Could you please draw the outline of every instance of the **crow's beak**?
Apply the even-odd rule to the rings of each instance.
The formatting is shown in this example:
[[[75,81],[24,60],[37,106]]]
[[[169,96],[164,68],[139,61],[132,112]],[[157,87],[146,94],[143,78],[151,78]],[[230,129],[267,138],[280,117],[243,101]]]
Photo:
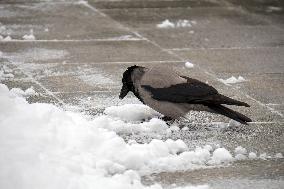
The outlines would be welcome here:
[[[127,95],[129,91],[128,87],[124,84],[122,87],[119,97],[121,99],[122,99]]]

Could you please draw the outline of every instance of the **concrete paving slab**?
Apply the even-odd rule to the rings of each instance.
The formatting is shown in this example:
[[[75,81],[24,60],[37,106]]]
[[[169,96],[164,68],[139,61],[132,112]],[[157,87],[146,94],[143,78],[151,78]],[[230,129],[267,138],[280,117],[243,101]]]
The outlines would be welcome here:
[[[164,186],[168,186],[172,184],[177,183],[181,186],[185,185],[189,183],[194,184],[209,184],[211,187],[223,189],[230,188],[236,189],[241,188],[280,188],[283,184],[282,180],[284,160],[272,160],[268,161],[260,160],[255,161],[243,161],[237,162],[232,165],[228,167],[224,167],[209,169],[204,169],[192,171],[183,172],[163,173],[150,175],[143,178],[143,183],[148,184],[156,182],[160,183]],[[261,181],[259,178],[266,180],[266,183]]]
[[[173,51],[178,55],[190,61],[199,65],[205,69],[217,73],[254,73],[283,73],[284,69],[284,64],[283,66],[284,58],[283,56],[284,50],[283,46],[278,48],[245,48],[227,49],[223,48],[219,49],[202,49],[198,50],[192,49],[188,49]]]
[[[82,42],[34,42],[22,43],[14,42],[4,43],[0,43],[0,47],[5,57],[13,62],[36,63],[63,63],[61,62],[70,63],[97,63],[120,62],[159,61],[177,61],[178,59],[170,55],[158,48],[154,46],[146,41],[91,41],[87,42],[86,41]]]
[[[42,3],[14,4],[0,4],[0,10],[6,10],[0,14],[0,27],[1,25],[0,35],[7,36],[9,35],[12,39],[23,40],[23,36],[33,33],[33,34],[37,40],[80,40],[101,39],[119,37],[132,34],[131,33],[122,28],[116,23],[91,9],[83,3],[56,3],[40,2]]]
[[[184,28],[184,30],[190,30],[210,28],[218,28],[223,27],[227,25],[232,27],[239,26],[246,26],[267,25],[267,23],[263,21],[254,19],[248,15],[240,13],[239,11],[231,7],[203,7],[199,8],[185,7],[180,8],[159,8],[119,9],[99,9],[112,18],[117,21],[133,28],[141,30],[153,29],[162,30],[157,28],[157,24],[159,24],[163,21],[167,19],[172,22],[176,22],[179,20],[185,20],[194,21],[191,27]]]
[[[283,32],[277,29],[271,27],[263,26],[259,26],[251,27],[249,26],[237,27],[231,26],[233,27],[227,27],[222,29],[218,28],[207,28],[206,30],[200,29],[195,29],[193,35],[190,30],[178,29],[174,29],[152,30],[143,31],[144,36],[154,41],[164,48],[168,49],[179,48],[234,48],[238,47],[242,48],[255,47],[277,47],[283,45],[283,40],[284,36]]]
[[[22,34],[27,33],[33,28],[36,37],[43,40],[34,42],[20,41],[0,42],[0,64],[5,63],[12,71],[16,78],[3,80],[10,87],[18,87],[25,89],[34,84],[36,91],[40,91],[43,96],[28,98],[28,102],[43,102],[54,103],[68,110],[84,112],[94,117],[103,112],[106,107],[130,103],[140,103],[133,95],[129,95],[123,100],[119,100],[118,96],[121,85],[121,75],[127,66],[135,64],[149,66],[166,64],[184,75],[199,79],[212,85],[223,94],[250,104],[251,108],[237,107],[231,108],[245,114],[252,118],[255,122],[248,125],[228,126],[229,119],[211,114],[190,112],[186,121],[182,120],[178,122],[189,129],[176,131],[163,136],[152,136],[148,134],[117,133],[127,141],[133,139],[140,143],[150,142],[154,137],[163,140],[170,139],[183,139],[190,149],[207,144],[224,146],[231,151],[240,145],[251,151],[273,155],[279,152],[283,153],[284,128],[283,109],[283,65],[283,33],[278,22],[262,20],[263,13],[257,13],[239,7],[227,1],[170,1],[150,0],[106,1],[96,0],[94,5],[100,8],[107,16],[90,10],[82,4],[55,1],[40,3],[27,3],[17,4],[23,0],[0,1],[0,7],[11,7],[0,13],[0,19],[4,20],[7,26],[15,24],[21,25],[23,29],[12,28],[14,37],[20,39]],[[189,183],[196,184],[206,183],[215,188],[280,188],[283,184],[283,160],[265,160],[237,161],[226,167],[193,171],[156,174],[142,180],[145,184],[159,182],[166,187],[171,187],[175,184],[181,185]],[[191,27],[160,30],[155,26],[166,18],[176,20],[183,19],[193,20],[197,23]],[[239,74],[250,80],[236,85],[228,86],[217,80],[218,77],[225,79],[233,74]],[[147,37],[152,41],[145,40],[117,23],[117,21]],[[183,64],[186,60],[193,62],[196,66],[192,69],[185,68]],[[169,54],[164,48],[170,49],[181,58]],[[40,18],[36,20],[31,14],[36,14]],[[39,7],[44,8],[44,13],[40,13]],[[44,31],[45,25],[49,28],[49,32]],[[58,37],[57,41],[47,41]],[[17,15],[18,11],[24,15]],[[69,33],[68,29],[75,29]],[[65,27],[62,23],[67,23]],[[158,47],[156,43],[163,47]],[[236,49],[227,49],[232,47]]]
[[[253,13],[260,17],[261,18],[265,19],[278,26],[284,28],[284,5],[283,1],[268,0],[262,1],[252,0],[248,1],[242,0],[230,0],[226,1],[236,6],[239,6],[246,11],[250,12],[248,13]]]
[[[51,95],[47,93],[46,92],[43,88],[33,81],[25,80],[2,80],[1,83],[6,85],[9,89],[16,88],[22,89],[24,91],[29,88],[32,87],[36,93],[39,93],[36,95],[27,96],[26,98],[29,103],[50,103],[55,104],[59,106],[61,105],[59,101]]]
[[[97,0],[92,0],[91,3],[96,7],[102,9],[110,9],[125,8],[129,9],[138,8],[163,8],[184,7],[205,7],[209,6],[212,7],[217,6],[221,6],[215,1],[205,0],[199,1],[201,0],[193,0],[189,1],[183,0],[177,0],[173,1],[173,0],[168,1],[158,0],[136,0],[132,1],[126,0],[119,1]]]
[[[246,92],[247,94],[265,104],[282,104],[284,101],[283,95],[284,91],[284,75],[283,73],[281,74],[256,74],[258,75],[252,74],[242,74],[243,77],[247,79],[247,81],[237,84],[239,89]],[[220,78],[222,76],[221,75],[226,78],[228,78],[232,76],[229,74],[220,74]]]
[[[102,9],[102,11],[115,20],[123,24],[136,30],[151,40],[154,41],[164,48],[214,48],[245,47],[268,46],[279,46],[283,45],[283,32],[280,30],[270,26],[264,21],[260,19],[256,19],[247,14],[243,13],[237,9],[230,7],[225,7],[207,8],[181,8],[159,9]],[[169,28],[157,28],[157,25],[168,19],[174,23],[185,19],[193,22],[191,27]]]

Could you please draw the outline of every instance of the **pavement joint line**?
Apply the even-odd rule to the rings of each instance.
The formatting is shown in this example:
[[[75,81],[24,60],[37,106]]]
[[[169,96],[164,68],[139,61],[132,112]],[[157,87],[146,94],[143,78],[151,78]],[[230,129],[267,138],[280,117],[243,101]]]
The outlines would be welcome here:
[[[65,105],[65,103],[50,91],[44,86],[33,77],[32,75],[27,72],[25,72],[25,70],[21,68],[16,65],[19,70],[21,70],[22,73],[27,76],[29,80],[35,83],[41,87],[46,93],[47,94],[51,96],[57,100],[57,101],[63,105]]]
[[[284,117],[284,115],[280,112],[276,110],[273,108],[272,108],[269,106],[259,101],[247,94],[242,93],[246,96],[246,97],[251,99],[252,100],[256,102],[260,105],[267,108],[268,109],[273,113],[277,114],[278,115],[282,118]]]
[[[125,26],[119,22],[113,19],[106,15],[107,14],[102,13],[102,14],[115,22],[123,28],[124,28],[129,31],[135,34],[137,34],[142,37],[147,41],[153,45],[157,47],[162,51],[166,52],[171,55],[181,60],[182,61],[187,61],[187,59],[184,59],[174,52],[170,50],[165,49],[155,42],[147,38],[140,34],[136,31],[132,31],[129,27]],[[283,118],[284,117],[283,114],[268,106],[259,101],[247,94],[245,94],[238,89],[234,87],[231,87],[235,90],[243,94],[248,98],[249,98],[257,103],[263,107],[266,107],[270,112],[278,115]],[[212,77],[217,80],[218,80],[218,78],[215,73],[211,73],[206,70],[200,66],[198,64],[197,66],[198,68],[203,71],[208,75]],[[86,7],[87,6],[93,10],[97,12],[101,12],[88,3],[86,3]]]
[[[259,49],[269,49],[282,48],[279,46],[271,47],[265,46],[267,47],[263,46],[258,46],[260,47],[229,47],[227,48],[223,47],[219,47],[203,48],[177,48],[167,49],[165,50],[174,51],[180,51],[197,50],[242,50]]]
[[[107,93],[114,92],[114,90],[112,90],[113,88],[109,90],[98,90],[86,91],[82,91],[68,92],[63,92],[65,91],[61,92],[51,92],[54,94],[79,94],[77,93],[82,94],[88,94],[103,93]],[[118,91],[118,89],[115,90]]]
[[[164,64],[171,63],[184,63],[184,61],[171,60],[167,61],[161,61],[157,60],[159,61],[132,61],[126,62],[122,61],[104,62],[90,62],[92,63],[86,62],[80,62],[82,63],[76,62],[47,62],[43,63],[27,62],[23,64],[34,64],[43,65],[50,64],[67,65],[86,65],[105,64],[109,65],[112,64],[144,64],[161,63],[166,63]]]
[[[105,39],[77,39],[67,39],[59,40],[55,39],[47,40],[40,40],[42,39],[36,40],[23,40],[13,39],[9,41],[0,41],[0,43],[11,43],[15,42],[24,43],[28,42],[26,43],[47,42],[99,42],[120,41],[142,41],[146,39],[140,38],[131,38],[127,39],[111,38],[107,38]]]

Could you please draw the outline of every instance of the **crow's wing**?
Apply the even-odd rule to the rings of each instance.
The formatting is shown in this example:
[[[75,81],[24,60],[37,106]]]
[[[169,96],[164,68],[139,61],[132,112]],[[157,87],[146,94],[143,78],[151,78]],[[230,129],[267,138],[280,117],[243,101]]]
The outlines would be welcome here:
[[[167,101],[179,103],[185,103],[183,102],[191,103],[203,101],[203,99],[209,97],[207,96],[217,95],[216,90],[213,90],[204,85],[198,85],[187,83],[181,83],[183,84],[178,84],[170,86],[171,87],[161,88],[154,88],[148,85],[142,85],[142,89],[143,88],[151,93],[152,97],[153,98],[157,100],[163,101]]]
[[[167,101],[171,102],[180,103],[202,104],[206,105],[213,104],[224,104],[244,106],[249,106],[248,104],[230,98],[223,95],[219,94],[217,90],[211,86],[198,80],[182,76],[183,78],[187,79],[187,83],[182,83],[163,88],[155,88],[149,85],[142,85],[141,87],[145,89],[147,91],[151,93],[152,97],[153,98],[157,100],[163,101]]]

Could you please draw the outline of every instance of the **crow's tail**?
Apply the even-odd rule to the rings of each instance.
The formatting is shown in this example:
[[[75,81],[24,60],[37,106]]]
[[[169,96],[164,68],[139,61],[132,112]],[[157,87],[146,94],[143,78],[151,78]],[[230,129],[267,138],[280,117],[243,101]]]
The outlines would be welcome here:
[[[208,107],[216,113],[219,114],[226,116],[243,124],[249,124],[246,122],[252,122],[252,120],[244,115],[238,112],[232,110],[224,106],[220,105],[210,104],[212,105],[208,105]]]

